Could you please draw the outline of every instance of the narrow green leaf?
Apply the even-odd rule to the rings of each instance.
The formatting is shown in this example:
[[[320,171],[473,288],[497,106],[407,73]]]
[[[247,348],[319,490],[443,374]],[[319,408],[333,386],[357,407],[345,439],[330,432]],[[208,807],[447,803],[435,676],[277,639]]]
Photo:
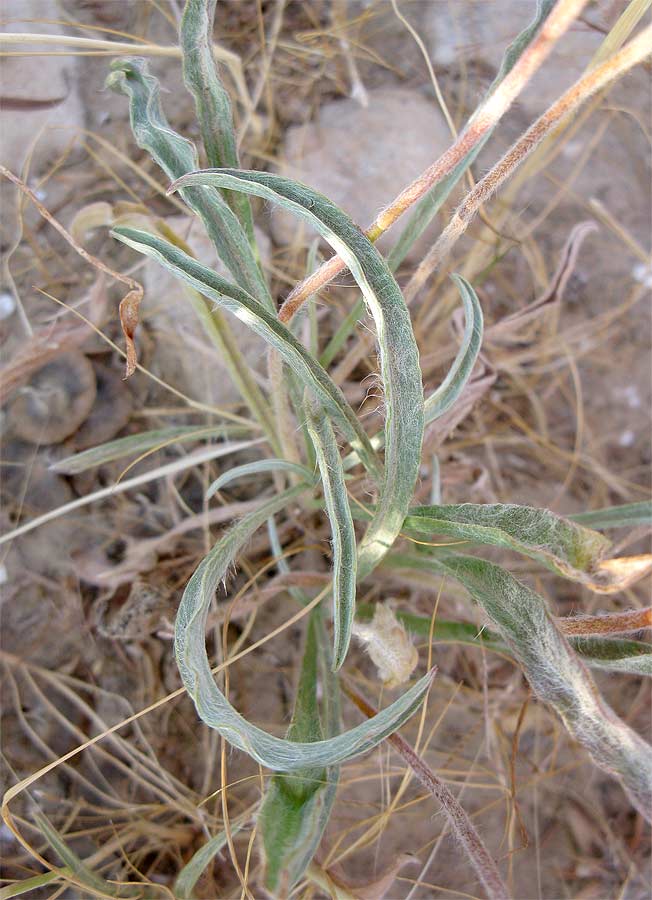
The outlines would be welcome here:
[[[0,900],[10,900],[15,897],[37,890],[38,888],[45,887],[60,879],[64,879],[68,875],[73,875],[72,870],[68,867],[50,871],[18,881],[13,882],[0,889]]]
[[[569,642],[582,658],[590,667],[610,671],[652,677],[652,645],[641,641],[617,638],[585,637],[570,637]]]
[[[418,353],[409,314],[399,288],[384,260],[375,247],[346,214],[321,194],[303,185],[278,175],[230,170],[209,170],[186,176],[176,182],[172,189],[205,184],[246,192],[277,203],[310,223],[324,238],[346,264],[359,286],[375,322],[379,346],[380,366],[385,398],[385,471],[375,514],[360,544],[358,560],[359,578],[365,578],[384,556],[398,535],[414,489],[418,473],[423,433],[423,393]]]
[[[600,530],[614,528],[644,526],[652,526],[652,501],[642,501],[569,515],[570,519],[586,527]]]
[[[149,74],[146,62],[141,59],[122,58],[113,62],[106,86],[129,97],[131,125],[138,146],[147,151],[171,180],[198,169],[198,155],[193,143],[172,130],[162,110],[157,79]],[[237,283],[270,311],[275,311],[272,299],[251,248],[251,244],[237,217],[218,191],[211,188],[192,188],[182,191],[183,200],[201,219],[221,258],[232,274]]]
[[[214,480],[206,491],[205,498],[209,499],[233,481],[246,476],[263,472],[278,471],[287,471],[299,475],[307,483],[314,481],[314,475],[305,466],[281,459],[263,459],[231,468]]]
[[[112,461],[134,454],[139,455],[160,446],[171,446],[177,443],[216,436],[236,435],[246,433],[248,429],[241,426],[192,426],[177,426],[147,431],[117,439],[59,460],[50,466],[51,471],[68,475],[77,474]]]
[[[189,581],[180,604],[175,626],[175,652],[183,684],[194,702],[201,719],[237,748],[247,753],[259,763],[275,771],[288,772],[337,764],[371,749],[404,723],[419,706],[431,682],[432,674],[428,674],[376,717],[357,726],[344,733],[321,741],[301,743],[276,738],[250,723],[235,710],[217,687],[210,668],[205,643],[206,622],[213,595],[242,547],[258,527],[286,505],[306,487],[299,485],[285,491],[247,515],[223,536],[204,559]]]
[[[308,431],[315,450],[322,481],[326,509],[330,523],[333,553],[333,628],[334,634],[333,665],[336,672],[345,660],[351,637],[352,624],[355,613],[357,561],[355,532],[347,495],[342,461],[336,439],[329,421],[320,405],[306,398],[305,407]]]
[[[336,417],[345,434],[361,460],[373,474],[378,467],[374,451],[356,416],[341,391],[288,329],[244,290],[230,283],[171,244],[154,235],[133,228],[117,227],[112,230],[112,235],[134,249],[155,259],[179,278],[235,315],[271,346],[278,350],[286,363],[301,375],[305,386],[310,388]]]
[[[328,821],[337,789],[339,768],[333,767],[308,769],[293,774],[276,774],[271,778],[258,818],[265,868],[265,887],[275,896],[286,896],[291,888],[299,881],[313,857]],[[314,610],[308,623],[303,659],[292,722],[286,736],[288,740],[306,742],[321,740],[323,735],[319,713],[318,684],[318,659],[319,651],[317,631],[321,623],[320,610]]]
[[[193,900],[193,893],[196,883],[215,856],[226,846],[228,840],[226,831],[221,831],[210,839],[201,847],[195,853],[178,874],[174,886],[174,896],[180,900]],[[235,825],[231,829],[233,835],[241,829],[242,825]]]
[[[430,424],[450,409],[460,395],[470,376],[478,356],[482,342],[483,328],[483,316],[480,304],[473,288],[462,276],[453,273],[451,277],[459,289],[464,308],[465,320],[465,328],[461,345],[455,358],[441,385],[425,400],[425,423]]]
[[[443,534],[457,539],[503,547],[514,550],[538,561],[556,573],[589,584],[600,576],[594,570],[611,543],[603,536],[546,510],[510,504],[467,504],[413,507],[405,519],[404,528],[406,532],[421,535]]]
[[[140,896],[142,885],[133,885],[129,890],[124,891],[121,886],[114,885],[92,872],[88,867],[71,849],[44,815],[39,812],[34,812],[34,821],[51,847],[70,870],[70,876],[80,883],[91,893],[100,897],[131,897]]]
[[[652,747],[617,716],[601,697],[590,675],[550,617],[543,598],[516,580],[502,568],[480,559],[458,556],[443,559],[424,554],[397,555],[389,556],[388,564],[400,568],[419,569],[448,575],[459,581],[483,608],[523,669],[535,693],[558,712],[572,736],[586,747],[597,765],[619,778],[632,803],[649,822],[652,817]]]
[[[236,142],[230,98],[221,81],[212,49],[216,0],[187,0],[181,22],[180,35],[183,63],[183,77],[187,88],[193,96],[206,156],[210,166],[240,167]],[[253,221],[249,200],[245,195],[232,193],[225,198],[242,224],[255,252]]]

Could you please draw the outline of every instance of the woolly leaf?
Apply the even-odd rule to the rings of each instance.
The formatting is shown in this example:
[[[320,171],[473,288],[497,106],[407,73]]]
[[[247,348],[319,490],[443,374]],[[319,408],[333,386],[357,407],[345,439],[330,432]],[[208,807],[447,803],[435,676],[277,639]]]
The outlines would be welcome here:
[[[360,288],[376,326],[385,404],[385,471],[375,514],[360,544],[358,562],[359,577],[364,578],[371,572],[392,545],[398,534],[415,486],[419,466],[424,423],[423,398],[418,352],[409,314],[399,288],[382,256],[369,240],[342,210],[321,194],[299,183],[278,175],[230,170],[204,170],[185,176],[172,186],[173,190],[195,185],[206,185],[245,192],[276,203],[308,222],[318,231],[347,265]]]
[[[543,598],[515,579],[500,567],[480,559],[458,556],[441,559],[425,554],[390,555],[387,562],[394,567],[428,571],[447,575],[459,581],[483,608],[522,668],[536,694],[558,712],[572,736],[587,748],[597,765],[618,777],[631,801],[646,819],[652,819],[652,747],[617,716],[601,697],[589,673],[552,620]]]
[[[212,49],[212,28],[215,15],[216,0],[187,0],[181,22],[180,41],[183,58],[183,77],[187,88],[193,96],[202,139],[209,165],[239,167],[239,162],[230,99],[220,79]],[[252,214],[248,198],[240,194],[231,194],[226,199],[243,226],[251,244],[255,247]]]
[[[249,722],[236,711],[217,687],[210,668],[205,643],[206,620],[214,593],[241,549],[257,528],[302,492],[306,486],[298,485],[283,492],[244,517],[221,538],[200,564],[188,583],[181,601],[175,625],[175,652],[183,684],[194,702],[201,719],[237,748],[246,752],[259,763],[275,771],[288,772],[336,764],[371,749],[406,721],[419,706],[431,682],[432,674],[424,676],[398,699],[375,717],[337,736],[320,741],[305,743],[290,741],[272,736]]]
[[[325,504],[331,528],[333,556],[333,624],[334,638],[333,663],[335,671],[340,668],[346,656],[350,641],[352,624],[355,612],[357,559],[356,554],[356,538],[348,500],[341,457],[335,436],[329,422],[320,405],[307,398],[305,404],[308,431],[314,447],[323,485]]]
[[[125,227],[117,227],[112,230],[112,235],[134,249],[155,259],[176,276],[235,315],[271,346],[278,350],[285,362],[301,375],[304,384],[318,396],[337,420],[364,464],[373,472],[377,469],[375,455],[367,436],[341,391],[313,358],[282,323],[245,291],[194,260],[178,248],[156,236],[139,230]]]
[[[209,499],[226,486],[235,480],[254,474],[273,471],[286,471],[301,476],[302,480],[309,483],[315,479],[313,475],[305,466],[281,459],[263,459],[231,468],[214,480],[206,491],[205,498]]]

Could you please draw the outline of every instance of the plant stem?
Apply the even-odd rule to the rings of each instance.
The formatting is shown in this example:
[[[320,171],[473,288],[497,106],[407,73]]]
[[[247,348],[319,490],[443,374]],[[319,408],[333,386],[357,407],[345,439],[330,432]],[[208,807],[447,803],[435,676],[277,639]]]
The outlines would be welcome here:
[[[399,217],[436,184],[452,172],[461,161],[498,122],[551,51],[554,45],[586,5],[587,0],[560,0],[551,12],[537,36],[510,71],[471,118],[464,131],[448,150],[395,198],[377,217],[365,233],[373,243],[397,221]],[[346,267],[338,255],[331,258],[293,290],[282,305],[278,315],[281,321],[288,322],[308,297],[322,288]]]
[[[502,879],[495,862],[482,841],[469,817],[445,783],[441,781],[405,739],[398,733],[390,734],[386,739],[404,759],[420,782],[439,802],[457,839],[465,850],[472,865],[480,879],[490,900],[504,900],[509,897],[509,893]],[[343,690],[361,711],[369,718],[376,716],[376,710],[348,683],[344,683]]]
[[[556,623],[562,632],[567,635],[578,636],[588,636],[598,634],[619,634],[636,631],[647,628],[652,628],[652,605],[645,608],[602,615],[592,615],[557,618]]]
[[[463,234],[479,209],[502,185],[560,121],[573,112],[590,97],[642,61],[652,52],[652,26],[649,26],[621,50],[600,66],[591,70],[557,100],[522,136],[467,196],[457,209],[449,224],[409,281],[404,293],[408,304]]]

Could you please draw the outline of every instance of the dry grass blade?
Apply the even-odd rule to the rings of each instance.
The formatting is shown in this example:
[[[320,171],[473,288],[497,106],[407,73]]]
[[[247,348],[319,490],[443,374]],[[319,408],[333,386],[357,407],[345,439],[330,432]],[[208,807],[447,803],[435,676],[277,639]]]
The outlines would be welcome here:
[[[159,478],[165,478],[203,463],[220,457],[261,443],[263,439],[237,442],[213,446],[204,449],[129,479],[85,495],[35,518],[0,536],[0,545],[9,542],[22,535],[27,533],[44,524],[97,501],[109,498]]]

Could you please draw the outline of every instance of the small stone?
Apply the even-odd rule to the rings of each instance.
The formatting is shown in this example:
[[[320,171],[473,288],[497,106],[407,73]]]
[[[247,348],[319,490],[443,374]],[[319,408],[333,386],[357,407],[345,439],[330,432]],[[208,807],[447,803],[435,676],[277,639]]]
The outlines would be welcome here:
[[[366,228],[380,211],[445,151],[451,142],[451,136],[440,110],[419,92],[402,88],[384,88],[369,92],[367,108],[352,99],[334,101],[322,107],[317,121],[287,129],[280,167],[282,174],[300,181],[324,194],[343,209],[361,228]],[[279,208],[272,210],[272,235],[279,244],[289,244],[308,232],[307,227],[293,215]],[[381,251],[391,248],[409,218],[409,213],[380,242]],[[420,242],[408,258],[420,259],[424,244]]]
[[[14,312],[16,308],[16,303],[14,295],[8,291],[2,291],[0,294],[0,321],[9,318]]]

